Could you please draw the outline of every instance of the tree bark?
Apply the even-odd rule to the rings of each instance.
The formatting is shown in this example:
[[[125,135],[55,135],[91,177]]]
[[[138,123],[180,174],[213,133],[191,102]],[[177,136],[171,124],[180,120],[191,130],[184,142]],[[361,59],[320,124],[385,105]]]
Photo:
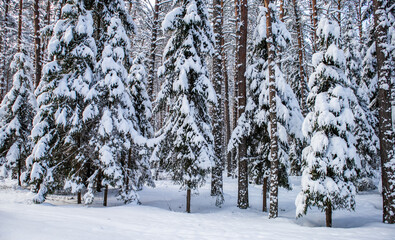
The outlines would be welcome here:
[[[47,1],[46,10],[46,15],[45,19],[46,21],[46,25],[49,25],[50,24],[51,16],[51,0],[49,0]]]
[[[247,48],[248,17],[248,7],[247,9],[248,0],[241,0],[240,11],[240,37],[239,46],[237,54],[239,57],[239,62],[237,70],[238,90],[239,94],[238,109],[238,116],[240,116],[244,113],[246,104],[246,79],[245,74],[246,70]],[[248,208],[249,204],[248,199],[248,170],[247,151],[246,140],[244,137],[239,145],[238,164],[238,206],[240,209],[244,209]]]
[[[275,63],[274,58],[274,47],[272,44],[273,40],[272,29],[272,24],[271,9],[269,8],[270,0],[265,0],[265,6],[268,10],[266,16],[267,40],[268,57],[269,79],[269,89],[270,119],[270,123],[271,127],[270,132],[270,152],[271,156],[270,195],[270,207],[269,218],[276,218],[278,215],[278,168],[279,164],[278,155],[277,128],[276,98],[275,77],[274,67]]]
[[[18,186],[21,186],[21,179],[22,165],[22,160],[20,160],[22,159],[18,160],[18,171],[17,175],[18,181]]]
[[[225,42],[223,34],[222,35],[220,41],[221,56],[222,66],[222,70],[224,85],[224,96],[223,103],[224,113],[225,135],[225,142],[224,146],[227,166],[227,176],[229,177],[232,175],[233,169],[231,154],[231,153],[227,151],[227,144],[229,141],[231,132],[230,115],[229,106],[230,108],[229,101],[229,80],[227,72],[227,58],[225,50]],[[224,0],[220,0],[221,4],[221,27],[223,30],[224,6]]]
[[[222,67],[221,50],[222,28],[221,0],[213,0],[213,27],[215,39],[216,49],[215,53],[213,57],[213,85],[216,92],[218,104],[213,107],[213,127],[214,143],[215,165],[212,170],[211,195],[214,196],[221,196],[222,198],[223,192],[223,176],[222,176],[224,161],[222,142],[223,142],[223,126],[222,103],[222,92],[223,76]],[[217,202],[217,205],[221,205],[223,203]]]
[[[153,22],[151,39],[150,54],[150,65],[148,81],[148,95],[150,96],[150,100],[153,101],[154,99],[154,86],[156,79],[156,63],[156,58],[157,40],[159,24],[159,6],[160,0],[155,0],[154,10],[153,15]]]
[[[4,15],[4,19],[2,23],[2,28],[4,39],[0,39],[0,45],[2,45],[2,47],[0,50],[0,52],[3,51],[3,65],[1,71],[2,69],[2,76],[0,76],[0,88],[1,92],[0,99],[2,101],[8,90],[7,91],[8,80],[6,71],[7,59],[6,61],[7,47],[7,39],[6,37],[7,33],[9,9],[9,0],[6,0],[5,3]]]
[[[101,182],[102,180],[102,175],[100,170],[97,175],[96,191],[99,192],[101,192],[102,186]]]
[[[23,4],[23,0],[19,0],[19,5],[18,22],[18,27],[17,44],[18,52],[22,51],[21,50],[22,36],[22,18]]]
[[[296,22],[298,46],[299,67],[300,83],[300,87],[301,95],[300,104],[303,115],[305,116],[307,111],[306,112],[305,101],[305,79],[303,55],[303,43],[302,45],[303,38],[300,19],[298,6],[296,0],[293,0],[293,5],[295,18]]]
[[[41,76],[41,42],[40,35],[39,16],[39,0],[35,0],[34,3],[34,36],[35,42],[34,40],[35,58],[35,88],[36,86],[36,89],[40,82]]]
[[[82,202],[81,191],[79,191],[77,195],[77,204],[81,204]]]
[[[191,200],[191,189],[188,188],[187,190],[186,203],[186,212],[189,213],[191,212],[190,208]]]
[[[238,84],[239,78],[238,71],[238,67],[240,64],[239,53],[241,33],[240,30],[240,0],[235,0],[235,27],[236,31],[235,36],[236,34],[235,45],[236,45],[235,50],[235,54],[236,52],[234,59],[235,64],[234,69],[235,75],[234,73],[233,90],[233,100],[232,127],[233,131],[237,125],[238,114],[239,94]],[[236,169],[237,165],[237,149],[234,149],[231,154],[232,162],[233,169]]]
[[[267,212],[267,186],[268,178],[266,177],[264,177],[263,182],[262,190],[263,196],[263,201],[262,210],[263,212]]]
[[[325,211],[326,219],[326,227],[332,227],[332,205],[330,201],[328,201],[327,204]]]
[[[394,144],[391,110],[391,71],[395,70],[390,60],[389,54],[385,47],[388,42],[387,36],[388,30],[389,32],[388,25],[384,22],[388,20],[386,14],[386,1],[374,0],[374,16],[375,32],[376,48],[377,62],[378,84],[378,96],[379,128],[380,151],[382,174],[382,185],[383,207],[383,223],[395,224],[395,165]]]
[[[104,193],[103,206],[107,206],[108,191],[108,185],[106,185],[105,188]]]
[[[310,5],[311,5],[312,13],[311,17],[312,29],[312,46],[313,54],[317,51],[316,40],[316,34],[318,18],[316,2],[316,0],[311,0]]]
[[[341,34],[341,16],[342,2],[341,0],[337,0],[337,11],[338,9],[337,16],[337,21],[339,25],[340,32]]]
[[[362,14],[362,9],[361,0],[360,0],[355,3],[355,4],[357,16],[357,20],[359,33],[359,41],[362,46],[363,44],[363,40],[362,42],[363,37]]]
[[[284,13],[285,15],[284,8],[284,0],[280,0],[280,19],[283,23],[284,21]]]

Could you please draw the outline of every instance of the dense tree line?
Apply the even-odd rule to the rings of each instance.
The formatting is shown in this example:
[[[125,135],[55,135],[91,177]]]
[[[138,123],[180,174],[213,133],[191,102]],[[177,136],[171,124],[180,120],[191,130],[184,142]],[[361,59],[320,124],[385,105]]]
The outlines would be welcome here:
[[[250,183],[263,185],[263,211],[267,211],[267,192],[270,197],[269,218],[278,217],[278,187],[291,188],[288,178],[292,175],[301,176],[302,189],[295,202],[297,218],[306,214],[309,207],[316,206],[325,212],[327,227],[332,226],[332,211],[339,209],[354,210],[356,192],[375,188],[375,179],[381,178],[383,202],[383,222],[395,224],[395,154],[394,149],[395,67],[395,4],[387,0],[301,0],[237,0],[233,1],[217,0],[150,1],[98,0],[2,0],[0,4],[0,155],[1,176],[17,179],[20,186],[29,186],[35,194],[33,201],[42,204],[48,194],[66,190],[78,195],[78,203],[92,204],[96,192],[104,190],[105,202],[109,186],[118,190],[118,200],[139,203],[138,192],[145,185],[154,186],[154,179],[169,178],[187,192],[187,212],[190,212],[191,194],[211,178],[211,195],[216,198],[216,205],[220,207],[223,203],[223,175],[238,178],[238,208],[248,208],[248,187]]]

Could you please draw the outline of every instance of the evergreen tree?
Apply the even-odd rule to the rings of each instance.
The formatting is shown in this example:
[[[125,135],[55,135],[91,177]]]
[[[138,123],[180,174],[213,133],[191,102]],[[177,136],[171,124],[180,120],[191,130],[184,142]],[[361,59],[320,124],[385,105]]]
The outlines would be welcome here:
[[[203,0],[184,0],[181,5],[168,13],[162,25],[164,31],[171,31],[171,36],[164,51],[164,63],[159,70],[159,75],[165,79],[158,97],[158,101],[161,107],[168,106],[169,112],[163,128],[158,131],[159,141],[154,150],[153,159],[160,162],[160,165],[170,173],[175,183],[181,184],[181,188],[187,190],[187,212],[190,212],[190,193],[204,183],[206,176],[209,172],[214,158],[211,120],[208,113],[208,102],[216,103],[216,94],[208,77],[208,73],[204,58],[213,52],[213,33],[208,18],[208,12]]]
[[[33,118],[36,112],[37,105],[35,97],[33,93],[33,84],[31,78],[31,74],[33,67],[31,60],[26,54],[25,51],[15,54],[11,67],[15,73],[13,79],[13,86],[3,100],[0,106],[0,159],[1,173],[5,178],[9,173],[13,178],[17,178],[20,186],[21,184],[21,174],[25,164],[25,158],[29,155],[32,148],[32,143],[29,137],[32,128]]]
[[[344,44],[344,52],[346,64],[345,72],[349,85],[353,90],[357,98],[353,102],[351,106],[355,119],[355,123],[354,134],[356,142],[355,148],[356,147],[362,166],[361,170],[358,174],[358,190],[366,190],[375,188],[371,178],[375,176],[374,170],[377,169],[378,163],[378,158],[379,140],[369,119],[374,117],[368,107],[369,98],[365,88],[358,86],[364,84],[361,80],[362,64],[362,59],[360,55],[361,47],[359,43],[354,25],[350,15],[344,25],[344,36],[343,40]]]
[[[310,138],[310,143],[303,151],[302,189],[296,200],[296,216],[305,215],[309,206],[316,206],[326,212],[326,223],[328,227],[332,226],[332,210],[343,209],[354,210],[356,189],[354,185],[360,165],[359,159],[355,147],[355,141],[353,134],[355,117],[351,109],[355,96],[353,92],[348,86],[347,78],[344,73],[345,61],[344,52],[338,48],[339,42],[340,29],[336,22],[323,18],[318,25],[317,34],[319,45],[318,52],[313,55],[313,63],[315,70],[308,81],[311,91],[308,97],[308,103],[312,111],[308,113],[303,124],[303,132],[305,136]]]
[[[240,116],[237,126],[233,132],[227,150],[231,150],[239,145],[242,138],[246,138],[248,147],[247,156],[250,160],[250,178],[255,182],[261,184],[268,175],[270,166],[269,147],[270,142],[269,89],[268,64],[268,56],[266,28],[266,8],[261,7],[257,26],[254,33],[253,51],[249,59],[249,64],[246,75],[249,89],[247,97],[247,104],[245,112]],[[286,82],[280,69],[276,65],[275,69],[276,109],[278,122],[277,126],[277,130],[279,138],[279,152],[278,154],[280,163],[279,180],[279,185],[286,188],[290,188],[288,178],[290,167],[288,152],[291,144],[288,139],[303,139],[302,134],[300,130],[302,125],[303,117],[296,97],[290,86]],[[289,33],[282,22],[276,16],[275,10],[273,8],[273,29],[277,29],[273,33],[274,43],[280,44],[275,47],[285,46],[286,42],[289,38]]]
[[[143,54],[139,54],[135,59],[130,70],[129,80],[132,102],[135,111],[133,117],[133,126],[139,134],[147,139],[153,137],[153,129],[151,125],[152,109],[152,105],[147,91],[148,81],[147,71],[144,62],[148,61]],[[140,163],[135,165],[139,177],[136,184],[138,190],[142,189],[144,182],[151,186],[155,186],[153,180],[152,182],[149,160],[151,153],[150,149],[146,146],[142,146],[133,142],[132,147],[135,158],[137,158]]]
[[[96,181],[95,176],[99,171],[103,176],[102,184],[119,189],[118,199],[126,203],[138,202],[138,196],[136,192],[146,180],[150,180],[150,173],[148,167],[147,157],[139,157],[144,154],[140,148],[146,141],[146,137],[151,130],[149,123],[150,106],[143,80],[137,70],[132,72],[130,79],[124,66],[129,55],[130,42],[126,31],[120,18],[114,14],[105,33],[105,40],[101,59],[99,63],[100,69],[97,79],[89,94],[90,103],[85,112],[86,124],[91,125],[90,144],[94,150],[95,159],[94,164],[96,170],[89,179],[88,192],[84,197],[87,204],[93,200],[93,185],[92,181]],[[132,155],[134,151],[137,155]]]
[[[32,186],[32,191],[37,193],[33,200],[36,204],[43,202],[48,192],[62,186],[72,167],[79,168],[90,158],[86,138],[87,126],[83,121],[83,115],[86,106],[85,102],[93,77],[93,68],[95,64],[96,52],[96,47],[93,37],[93,21],[90,11],[86,10],[82,0],[70,0],[62,7],[62,18],[56,22],[48,49],[49,54],[54,60],[45,65],[42,78],[36,92],[39,109],[34,120],[34,127],[31,134],[35,144],[33,151],[27,161],[26,179]],[[71,180],[77,183],[72,191],[80,191],[82,186],[80,172],[71,170]]]

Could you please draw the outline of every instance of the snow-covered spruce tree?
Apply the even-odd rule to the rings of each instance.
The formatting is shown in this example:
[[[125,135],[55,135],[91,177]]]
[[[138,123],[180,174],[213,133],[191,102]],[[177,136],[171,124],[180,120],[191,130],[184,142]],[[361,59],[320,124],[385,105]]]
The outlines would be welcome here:
[[[37,103],[33,91],[33,84],[31,78],[31,74],[33,67],[31,60],[24,50],[15,54],[11,67],[15,73],[13,79],[13,86],[3,100],[0,106],[0,176],[5,177],[9,175],[18,179],[18,184],[21,185],[21,174],[24,169],[25,164],[25,160],[30,153],[32,148],[32,143],[30,138],[29,138],[33,122],[33,118],[36,113]]]
[[[355,125],[353,113],[351,109],[355,96],[352,89],[348,87],[348,82],[344,73],[345,61],[344,52],[338,48],[340,31],[337,22],[322,17],[317,29],[317,35],[319,43],[318,52],[313,55],[313,64],[315,70],[310,77],[309,84],[311,91],[308,97],[308,103],[312,109],[305,118],[303,125],[303,132],[305,136],[310,138],[310,143],[303,151],[302,189],[296,199],[296,215],[300,217],[307,212],[308,207],[315,206],[326,212],[326,227],[332,227],[332,210],[341,209],[353,210],[355,206],[355,199],[356,189],[354,185],[357,175],[357,171],[360,167],[360,162],[354,144],[353,130]]]
[[[62,7],[62,16],[54,26],[53,33],[48,49],[49,54],[54,60],[45,65],[42,79],[35,93],[37,97],[39,108],[34,120],[34,127],[31,134],[35,144],[34,148],[26,163],[27,167],[25,178],[32,186],[32,191],[37,193],[33,199],[34,203],[43,203],[48,192],[63,186],[66,177],[74,183],[72,191],[80,191],[82,186],[82,178],[86,177],[82,170],[90,156],[86,138],[88,129],[83,120],[83,112],[86,106],[85,99],[92,81],[96,55],[96,47],[93,37],[93,21],[90,11],[86,10],[82,0],[70,0]]]
[[[153,160],[159,162],[163,168],[170,173],[175,183],[181,184],[181,188],[187,190],[187,200],[186,211],[190,213],[190,204],[191,190],[195,190],[205,182],[206,176],[209,172],[214,159],[212,130],[210,117],[208,113],[208,103],[216,103],[216,95],[208,76],[208,71],[205,62],[205,57],[213,52],[213,32],[209,23],[207,9],[203,0],[185,0],[177,7],[168,13],[162,24],[163,31],[171,31],[171,36],[164,51],[164,63],[157,72],[165,81],[158,96],[159,107],[169,107],[169,112],[163,128],[157,132],[159,142],[154,149]]]
[[[101,54],[104,49],[107,38],[106,33],[108,28],[111,23],[111,19],[116,16],[121,20],[123,27],[126,31],[129,37],[135,33],[136,28],[135,24],[126,7],[124,0],[95,0],[91,2],[93,6],[92,10],[93,14],[95,30],[95,38],[98,50],[98,63],[102,55]],[[124,64],[127,70],[131,67],[132,61],[131,55],[125,55]]]
[[[248,148],[247,155],[249,159],[250,179],[257,183],[262,184],[265,179],[269,176],[270,162],[269,150],[270,139],[269,92],[268,59],[268,51],[266,42],[267,38],[266,33],[266,8],[261,7],[257,26],[254,33],[253,51],[249,59],[249,65],[246,72],[248,89],[247,104],[245,111],[240,117],[237,125],[233,132],[230,140],[228,146],[229,151],[236,147],[240,144],[240,139],[247,138]],[[288,175],[290,170],[289,155],[288,155],[290,144],[289,139],[295,138],[301,140],[303,137],[300,130],[302,125],[303,119],[297,98],[291,88],[286,82],[280,69],[276,65],[275,70],[275,78],[277,123],[277,130],[279,138],[279,151],[278,153],[280,165],[279,178],[279,185],[286,188],[290,188],[288,180]],[[276,10],[272,7],[273,42],[276,43],[276,48],[285,46],[290,36],[283,23],[278,19]]]
[[[152,105],[147,91],[148,77],[146,68],[144,63],[148,61],[147,60],[144,54],[140,54],[134,59],[129,76],[129,86],[131,93],[132,103],[135,110],[133,120],[134,127],[140,135],[146,138],[149,138],[153,137],[153,129],[151,124],[152,110]],[[141,190],[144,183],[154,187],[154,182],[152,181],[149,160],[152,152],[146,147],[132,142],[132,149],[133,153],[132,157],[132,161],[138,161],[139,164],[134,163],[131,167],[136,169],[136,173],[139,177],[136,183],[137,190]]]
[[[369,99],[368,94],[366,90],[366,86],[359,86],[365,83],[361,81],[362,63],[362,59],[360,55],[361,46],[357,36],[355,25],[350,15],[348,17],[343,28],[344,30],[343,45],[346,64],[345,72],[349,85],[353,90],[357,98],[358,99],[352,100],[351,106],[355,119],[356,124],[353,132],[355,137],[356,142],[355,146],[360,159],[362,167],[358,173],[358,190],[367,190],[375,188],[371,178],[375,176],[375,169],[377,169],[379,158],[378,154],[379,144],[379,140],[369,119],[373,119],[373,113],[368,109]]]
[[[149,112],[149,104],[147,104],[147,94],[144,88],[137,82],[136,78],[129,78],[125,66],[125,59],[129,57],[130,42],[126,31],[121,20],[114,14],[105,33],[102,56],[98,66],[100,66],[97,79],[89,94],[88,98],[90,103],[84,112],[85,123],[91,126],[90,143],[94,151],[93,155],[97,158],[94,163],[95,171],[89,179],[88,192],[84,195],[85,203],[91,203],[93,199],[93,190],[94,182],[97,181],[96,176],[99,172],[102,174],[102,185],[109,186],[119,189],[117,198],[125,203],[138,202],[138,197],[136,190],[142,185],[145,180],[150,179],[150,175],[146,158],[141,158],[132,155],[132,145],[137,144],[137,145],[144,144],[146,139],[142,135],[141,131],[149,132],[149,125],[143,126],[139,124],[146,124],[147,120],[145,115]],[[138,106],[140,112],[136,112],[136,104],[144,104],[144,106]],[[135,91],[132,97],[130,86]],[[144,118],[141,122],[139,118]]]

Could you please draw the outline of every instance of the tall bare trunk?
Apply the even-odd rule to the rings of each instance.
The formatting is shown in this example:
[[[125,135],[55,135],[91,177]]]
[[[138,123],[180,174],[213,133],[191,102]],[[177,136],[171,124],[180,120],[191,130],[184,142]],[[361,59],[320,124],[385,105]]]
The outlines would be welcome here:
[[[154,87],[156,79],[156,67],[155,69],[156,58],[157,40],[159,24],[159,6],[160,0],[155,0],[154,10],[153,15],[153,19],[152,34],[151,38],[150,57],[150,64],[148,82],[148,94],[152,102],[154,99]]]
[[[395,163],[393,131],[391,112],[391,71],[395,70],[390,60],[389,54],[385,48],[385,47],[388,42],[387,36],[388,30],[388,24],[383,24],[383,21],[388,20],[386,14],[387,1],[379,0],[374,0],[374,11],[375,34],[377,61],[378,83],[378,95],[379,127],[380,151],[382,174],[383,215],[383,222],[394,224],[395,220]]]
[[[221,52],[222,26],[221,0],[213,0],[213,25],[215,37],[216,46],[216,50],[213,59],[213,83],[216,93],[218,101],[217,105],[213,107],[213,127],[214,143],[215,165],[212,170],[211,195],[213,196],[217,196],[217,200],[216,205],[218,206],[222,204],[223,200],[223,169],[224,164],[223,145],[222,147],[223,139],[223,130],[222,99],[222,90],[223,78]]]
[[[35,57],[35,86],[36,88],[39,84],[41,77],[41,42],[40,35],[39,16],[39,0],[35,0],[34,3],[34,35],[35,43],[34,41]]]
[[[269,94],[270,114],[270,124],[271,128],[270,133],[270,150],[271,158],[270,193],[270,207],[269,218],[276,218],[278,215],[278,168],[279,164],[278,155],[277,128],[276,98],[275,77],[274,67],[275,63],[274,56],[273,38],[272,31],[272,26],[271,9],[269,8],[270,0],[265,0],[265,6],[268,10],[266,16],[267,38],[268,59],[269,77]]]
[[[22,36],[22,18],[23,4],[23,0],[19,0],[19,5],[18,22],[18,29],[17,42],[18,52],[22,51],[21,50]]]
[[[0,89],[1,93],[0,98],[0,102],[6,94],[8,90],[8,81],[6,69],[7,61],[6,54],[7,56],[7,47],[8,49],[7,42],[7,30],[9,18],[9,0],[6,0],[5,3],[4,15],[4,19],[2,23],[2,29],[0,29],[0,31],[3,31],[3,35],[4,39],[0,39],[0,45],[3,47],[0,49],[0,53],[2,50],[3,54],[3,59],[1,59],[0,60],[2,60],[2,66],[0,80]]]
[[[224,154],[226,157],[227,172],[227,176],[230,177],[233,169],[231,155],[227,150],[227,144],[229,141],[231,132],[230,115],[229,106],[230,108],[229,101],[229,81],[227,71],[227,56],[225,50],[225,40],[222,32],[220,39],[220,49],[222,68],[223,82],[224,86],[223,97],[223,109],[224,131],[225,134],[224,139]],[[220,25],[221,23],[221,30],[223,30],[224,18],[224,0],[220,0],[220,4],[221,6],[220,10],[221,20]]]
[[[285,15],[284,6],[284,0],[280,0],[280,19],[283,23],[284,19],[284,13]]]
[[[246,69],[247,40],[248,22],[248,14],[247,9],[248,0],[241,0],[240,9],[240,36],[238,52],[236,53],[239,57],[239,63],[237,67],[237,71],[238,91],[239,95],[238,108],[238,116],[240,116],[244,113],[246,104],[246,79],[245,75]],[[246,140],[244,137],[241,141],[239,146],[238,159],[238,207],[242,209],[246,209],[249,205],[248,198],[248,170],[247,151]]]
[[[238,113],[239,96],[238,81],[239,76],[238,75],[238,66],[240,63],[239,57],[240,57],[238,53],[239,52],[240,44],[240,33],[241,35],[240,28],[240,0],[235,0],[235,24],[236,34],[235,49],[234,64],[235,62],[234,71],[233,92],[234,99],[233,97],[232,129],[234,130],[237,125]],[[234,149],[231,154],[232,160],[232,165],[234,170],[236,169],[237,165],[237,149]]]
[[[220,45],[221,45],[222,67],[222,71],[224,79],[224,97],[223,101],[224,107],[224,112],[225,132],[226,136],[225,137],[225,143],[224,145],[226,154],[227,170],[227,175],[229,178],[232,174],[233,170],[233,164],[231,155],[232,154],[227,151],[227,143],[228,143],[230,139],[231,129],[231,125],[229,97],[229,80],[227,72],[227,58],[225,50],[225,43],[224,36],[221,36],[221,40]],[[224,0],[221,0],[221,26],[223,26],[223,21],[224,15],[223,11],[224,7]]]
[[[80,195],[82,195],[80,190],[77,194],[77,204],[81,204],[82,202],[82,196]]]
[[[298,49],[299,65],[300,85],[301,97],[300,104],[302,112],[305,116],[306,113],[305,100],[305,74],[304,70],[303,49],[303,38],[301,26],[301,21],[299,13],[298,5],[296,0],[293,0],[294,16],[295,14],[296,25],[298,44]]]
[[[340,30],[340,34],[341,32],[341,14],[342,6],[342,2],[341,0],[337,0],[337,11],[338,9],[337,14],[337,20]]]
[[[362,23],[363,25],[362,16],[362,7],[361,0],[357,0],[359,1],[356,1],[355,5],[357,16],[357,21],[359,33],[359,41],[362,46],[363,42],[363,40],[362,42],[363,36],[363,28]]]
[[[46,11],[46,15],[45,19],[46,21],[46,25],[49,25],[50,24],[51,16],[51,0],[47,0]]]
[[[310,3],[311,8],[312,10],[312,14],[310,15],[311,19],[312,27],[312,48],[314,54],[317,51],[316,34],[318,18],[316,2],[316,0],[311,0]]]

